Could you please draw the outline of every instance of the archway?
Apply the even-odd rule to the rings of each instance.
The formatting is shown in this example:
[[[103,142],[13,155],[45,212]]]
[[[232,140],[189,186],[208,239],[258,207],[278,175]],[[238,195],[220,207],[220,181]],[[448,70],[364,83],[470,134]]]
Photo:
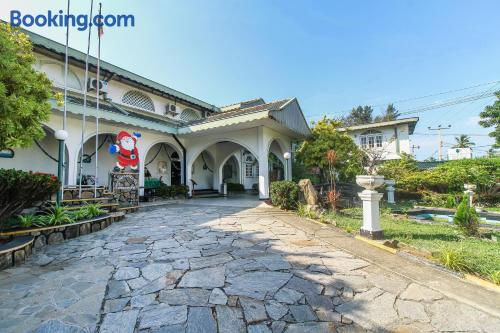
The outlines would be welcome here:
[[[229,183],[240,184],[241,180],[240,173],[240,163],[237,158],[235,154],[232,154],[232,155],[228,157],[224,164],[222,166],[222,182],[225,183]]]
[[[268,161],[269,175],[269,181],[271,182],[275,181],[288,179],[287,174],[287,163],[289,162],[284,159],[284,153],[287,151],[283,143],[276,139],[273,139],[269,146],[268,152],[269,163]]]
[[[215,158],[214,158],[212,153],[208,150],[203,150],[194,161],[191,166],[191,172],[190,179],[192,186],[193,190],[215,190],[217,187],[214,181]]]
[[[0,164],[2,168],[9,169],[15,169],[57,175],[58,163],[58,142],[54,136],[54,131],[50,128],[44,125],[45,136],[43,139],[35,141],[30,147],[11,149],[15,152],[12,158],[0,158]],[[66,145],[65,150],[65,171],[64,184],[68,184],[68,167],[69,153]]]
[[[80,170],[82,170],[82,185],[94,185],[96,181],[98,186],[109,186],[109,172],[112,171],[116,163],[116,157],[108,152],[109,145],[114,144],[115,142],[116,135],[109,133],[102,133],[98,135],[97,148],[98,153],[97,156],[97,161],[98,173],[96,178],[95,172],[96,164],[96,140],[95,135],[90,136],[84,143],[83,148],[83,159],[81,159],[81,153],[79,148],[77,159],[77,184],[79,184],[80,176]]]
[[[145,167],[144,171],[145,179],[157,179],[168,185],[181,185],[182,168],[181,155],[178,150],[168,143],[163,142],[159,142],[150,147],[144,159]]]

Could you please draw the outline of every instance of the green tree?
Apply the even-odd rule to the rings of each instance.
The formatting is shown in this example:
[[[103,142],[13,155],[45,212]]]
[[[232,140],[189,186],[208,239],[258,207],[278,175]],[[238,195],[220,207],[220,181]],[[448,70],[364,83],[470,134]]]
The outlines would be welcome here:
[[[334,149],[338,157],[335,167],[340,180],[352,180],[358,174],[363,172],[361,165],[363,154],[351,138],[343,132],[336,130],[342,126],[340,122],[325,117],[321,120],[313,125],[311,138],[303,142],[297,152],[296,156],[299,163],[303,163],[305,167],[310,169],[320,167],[322,181],[326,181],[329,164],[327,157],[327,152]]]
[[[376,122],[389,121],[396,120],[400,115],[400,114],[391,102],[387,107],[384,114],[383,114],[379,116],[375,117],[374,121]]]
[[[480,125],[486,128],[492,127],[496,128],[488,135],[495,139],[495,143],[494,147],[500,147],[500,91],[495,92],[497,99],[492,105],[486,106],[484,111],[479,114],[481,119],[479,122]]]
[[[48,100],[51,96],[51,82],[45,75],[34,70],[35,57],[32,50],[32,45],[27,35],[22,33],[18,29],[12,28],[9,24],[0,22],[0,149],[23,147],[30,146],[35,139],[41,139],[45,134],[41,123],[49,119],[51,108]]]
[[[455,138],[456,144],[452,147],[455,148],[470,148],[476,144],[474,143],[473,143],[468,135],[463,134]]]
[[[370,123],[373,121],[373,115],[372,117],[373,110],[371,106],[359,106],[355,108],[354,108],[350,111],[349,115],[343,118],[342,121],[344,126],[350,126],[363,124]]]

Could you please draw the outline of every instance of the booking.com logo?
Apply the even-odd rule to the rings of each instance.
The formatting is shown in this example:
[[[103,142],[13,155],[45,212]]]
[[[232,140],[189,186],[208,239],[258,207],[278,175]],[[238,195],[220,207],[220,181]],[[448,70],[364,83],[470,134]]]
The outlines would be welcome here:
[[[63,14],[63,10],[59,10],[57,13],[53,13],[50,9],[45,16],[45,14],[32,15],[28,14],[23,15],[20,10],[11,10],[10,15],[10,22],[11,26],[17,27],[21,26],[28,27],[35,25],[39,27],[65,27],[69,26],[74,27],[76,26],[78,31],[83,31],[94,25],[99,27],[103,26],[110,27],[116,26],[121,27],[135,26],[135,16],[130,14],[126,15],[124,14],[114,15],[110,14],[106,15],[96,15],[91,18],[85,14],[74,15],[72,14]]]

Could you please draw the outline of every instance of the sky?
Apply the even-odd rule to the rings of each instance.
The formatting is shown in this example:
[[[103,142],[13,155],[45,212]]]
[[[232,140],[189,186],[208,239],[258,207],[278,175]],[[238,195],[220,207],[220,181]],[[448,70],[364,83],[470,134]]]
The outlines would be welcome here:
[[[101,59],[218,106],[260,97],[268,101],[290,97],[297,97],[307,120],[314,121],[324,116],[340,116],[356,105],[372,105],[377,115],[391,102],[402,112],[471,95],[500,90],[500,2],[495,0],[456,1],[404,0],[352,1],[238,0],[184,1],[134,0],[102,0],[103,14],[132,14],[135,18],[135,27],[115,27],[105,29],[101,49]],[[478,125],[479,115],[486,105],[492,104],[495,98],[491,97],[475,101],[408,115],[421,118],[411,139],[418,159],[437,157],[438,140],[435,132],[428,130],[428,126],[451,125],[449,130],[443,131],[445,147],[451,145],[458,134],[468,134],[476,144],[475,155],[483,155],[494,141],[486,135],[491,131]],[[10,10],[18,10],[25,14],[44,14],[66,8],[67,0],[1,0],[0,5],[0,18],[9,22]],[[65,27],[31,27],[30,30],[62,43],[65,39]],[[85,52],[87,33],[71,28],[70,33],[70,46]],[[71,13],[88,14],[91,0],[72,0]],[[96,55],[95,38],[91,50]],[[438,94],[458,90],[453,93]]]

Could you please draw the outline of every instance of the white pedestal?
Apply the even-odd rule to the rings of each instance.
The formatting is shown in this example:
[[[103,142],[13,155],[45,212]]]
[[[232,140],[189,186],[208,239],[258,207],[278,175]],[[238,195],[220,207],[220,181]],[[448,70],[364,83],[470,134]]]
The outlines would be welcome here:
[[[394,184],[395,186],[395,181],[393,180],[387,180],[385,181],[387,193],[387,202],[391,204],[395,204],[395,189]]]
[[[360,235],[367,238],[374,239],[383,239],[383,231],[380,225],[380,219],[379,202],[384,195],[374,190],[365,190],[357,194],[363,202],[363,224],[360,230]]]

